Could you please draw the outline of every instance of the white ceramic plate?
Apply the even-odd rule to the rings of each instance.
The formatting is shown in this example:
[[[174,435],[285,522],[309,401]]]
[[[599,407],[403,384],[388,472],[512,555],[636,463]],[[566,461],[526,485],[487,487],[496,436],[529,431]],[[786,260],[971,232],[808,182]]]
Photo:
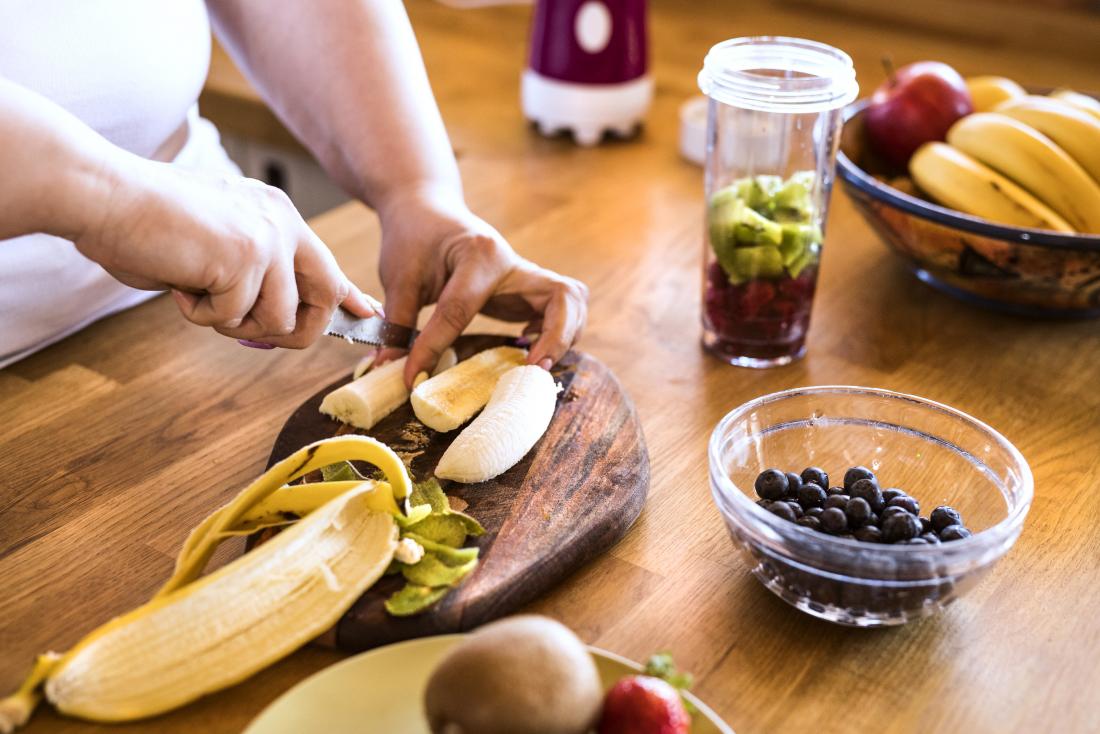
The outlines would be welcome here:
[[[431,734],[422,711],[423,694],[431,673],[442,658],[464,635],[456,634],[416,639],[371,650],[331,666],[296,685],[266,708],[246,729],[245,734],[300,734],[304,732],[324,732],[328,734]],[[621,677],[641,670],[640,666],[626,659],[595,648],[590,648],[606,690]],[[710,709],[689,694],[688,698],[700,711],[694,718],[692,734],[734,734]]]

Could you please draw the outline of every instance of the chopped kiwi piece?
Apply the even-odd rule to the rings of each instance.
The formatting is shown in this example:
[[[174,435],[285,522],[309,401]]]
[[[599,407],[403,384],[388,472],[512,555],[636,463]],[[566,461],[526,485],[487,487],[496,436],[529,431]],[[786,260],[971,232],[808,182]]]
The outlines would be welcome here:
[[[814,225],[792,223],[782,224],[783,238],[779,248],[785,266],[789,266],[801,257],[803,253],[811,249],[813,245],[821,242],[822,236],[819,228]]]
[[[791,278],[797,278],[806,267],[816,262],[817,256],[813,249],[805,249],[800,256],[787,266],[787,270]]]
[[[709,212],[709,227],[711,242],[717,254],[721,254],[722,249],[746,245],[778,245],[782,239],[781,227],[757,212],[740,199],[729,201],[721,201],[711,206]]]
[[[779,176],[769,175],[762,175],[735,180],[729,187],[734,190],[739,198],[754,209],[765,209],[769,207],[772,199],[783,184],[783,180]]]
[[[458,584],[477,566],[478,562],[476,558],[458,566],[445,564],[439,557],[427,551],[418,563],[409,565],[405,565],[401,570],[406,580],[414,584],[433,587],[447,586],[452,587]]]
[[[408,507],[406,514],[395,518],[399,526],[403,529],[409,528],[423,520],[432,514],[431,506],[427,504],[421,504]]]
[[[802,171],[792,175],[776,192],[771,202],[774,210],[788,220],[807,222],[811,221],[814,209],[812,200],[814,181],[814,174],[810,171]]]
[[[769,246],[740,247],[732,250],[728,273],[732,283],[737,284],[758,278],[776,278],[783,275],[783,259],[778,248]]]

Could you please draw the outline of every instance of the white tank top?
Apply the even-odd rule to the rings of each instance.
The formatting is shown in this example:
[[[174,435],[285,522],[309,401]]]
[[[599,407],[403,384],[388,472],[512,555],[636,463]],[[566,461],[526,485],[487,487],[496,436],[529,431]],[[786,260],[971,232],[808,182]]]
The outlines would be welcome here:
[[[203,0],[3,0],[0,24],[0,75],[59,104],[119,147],[148,158],[188,120],[189,136],[173,163],[192,168],[238,172],[223,150],[212,125],[198,117],[196,102],[207,72],[210,52],[210,27]],[[158,294],[124,287],[65,240],[44,235],[32,235],[0,242],[0,368],[107,316]]]

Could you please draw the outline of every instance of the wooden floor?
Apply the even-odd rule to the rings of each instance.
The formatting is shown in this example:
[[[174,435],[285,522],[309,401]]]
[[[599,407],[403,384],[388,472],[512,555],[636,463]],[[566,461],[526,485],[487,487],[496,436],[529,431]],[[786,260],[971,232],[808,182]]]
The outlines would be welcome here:
[[[588,150],[533,135],[519,114],[518,93],[529,7],[461,11],[418,0],[409,4],[474,206],[529,257],[586,281],[592,290],[591,320],[581,345],[613,368],[637,403],[650,450],[653,482],[648,506],[624,541],[531,608],[566,621],[588,642],[636,659],[665,648],[698,677],[697,692],[739,732],[1084,732],[1100,730],[1100,503],[1093,497],[1100,482],[1100,329],[1096,322],[1054,322],[1002,316],[964,306],[917,283],[884,248],[839,191],[834,195],[808,358],[788,368],[759,372],[724,367],[698,348],[703,174],[676,155],[676,109],[695,89],[695,75],[708,46],[726,37],[765,33],[807,36],[838,45],[853,54],[865,92],[880,81],[879,57],[944,59],[966,73],[1003,73],[1025,83],[1100,88],[1097,70],[1022,49],[978,47],[756,2],[657,2],[651,20],[658,97],[639,139]],[[360,350],[332,339],[305,352],[257,352],[183,323],[169,299],[162,298],[92,327],[0,374],[0,691],[15,686],[37,651],[65,648],[94,626],[148,598],[166,574],[188,529],[262,470],[281,421],[305,398],[350,369]],[[731,545],[708,493],[705,439],[723,413],[754,396],[793,386],[832,383],[879,386],[928,396],[976,415],[1000,430],[1029,458],[1037,481],[1036,498],[1023,535],[1008,556],[971,594],[937,618],[891,630],[863,631],[830,626],[793,610],[759,586]],[[241,685],[162,718],[112,730],[159,732],[235,732],[286,688],[341,656],[310,647]],[[314,227],[357,281],[376,294],[377,221],[362,206],[353,204],[317,219]],[[93,732],[101,727],[65,720],[43,708],[27,732]]]

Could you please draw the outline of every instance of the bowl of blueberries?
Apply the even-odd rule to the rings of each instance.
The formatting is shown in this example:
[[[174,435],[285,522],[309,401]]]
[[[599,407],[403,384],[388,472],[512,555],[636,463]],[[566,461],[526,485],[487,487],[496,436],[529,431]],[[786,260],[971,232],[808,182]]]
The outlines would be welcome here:
[[[822,386],[788,390],[757,398],[726,414],[713,432],[708,449],[711,491],[735,544],[743,550],[755,576],[772,592],[804,612],[840,624],[863,627],[895,625],[935,614],[967,591],[1015,544],[1033,498],[1033,476],[1022,454],[995,430],[963,412],[920,397],[865,387]]]

